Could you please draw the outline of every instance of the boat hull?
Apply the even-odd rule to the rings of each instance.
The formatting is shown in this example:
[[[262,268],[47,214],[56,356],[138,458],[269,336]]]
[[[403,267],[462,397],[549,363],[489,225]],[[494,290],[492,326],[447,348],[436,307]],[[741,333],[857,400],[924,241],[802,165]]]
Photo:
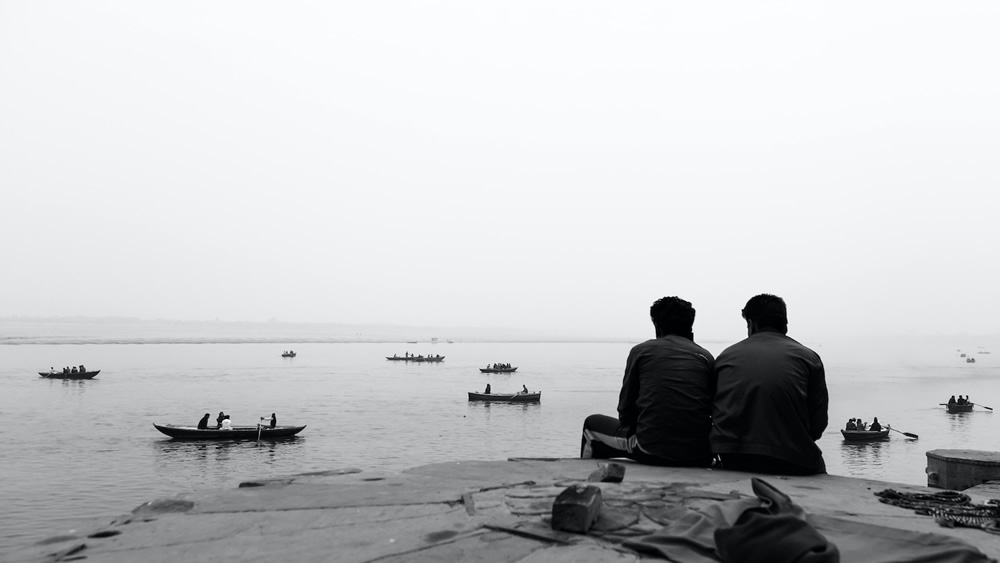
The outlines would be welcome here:
[[[395,356],[391,357],[386,357],[387,360],[396,361],[419,362],[440,362],[444,360],[445,356],[431,356],[433,357],[416,356],[402,357]]]
[[[852,441],[856,442],[873,441],[885,439],[889,437],[889,429],[888,427],[880,431],[858,431],[840,430],[843,436],[845,441]]]
[[[483,373],[511,373],[515,372],[518,368],[514,367],[512,368],[478,368]]]
[[[230,430],[224,430],[212,428],[202,430],[192,426],[168,425],[160,425],[154,423],[154,427],[161,432],[174,439],[191,440],[258,440],[258,426],[235,426]],[[291,437],[302,431],[306,426],[278,426],[274,428],[267,426],[260,428],[260,439],[271,439]]]
[[[971,412],[975,404],[969,403],[967,404],[950,404],[946,405],[947,411],[949,413]]]
[[[68,373],[58,372],[54,373],[42,372],[38,372],[40,377],[52,379],[64,379],[73,380],[92,379],[102,370],[95,370],[93,371],[88,371],[81,373],[80,372],[74,373]]]
[[[528,393],[507,394],[468,392],[469,401],[501,402],[514,403],[514,402],[523,403],[540,402],[540,392]]]

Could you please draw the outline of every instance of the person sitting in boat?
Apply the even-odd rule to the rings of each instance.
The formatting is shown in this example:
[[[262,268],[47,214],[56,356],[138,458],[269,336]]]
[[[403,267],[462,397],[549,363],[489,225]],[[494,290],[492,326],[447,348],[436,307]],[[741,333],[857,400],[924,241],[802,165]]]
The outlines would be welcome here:
[[[276,414],[272,412],[270,423],[270,428],[275,428],[277,424]]]
[[[226,417],[222,420],[221,425],[221,430],[232,430],[232,425],[229,414],[224,416]]]
[[[85,369],[84,365],[80,365],[79,368],[79,373],[86,373],[86,369]]]
[[[954,405],[957,403],[956,399],[954,395],[952,395],[948,402],[948,405]]]
[[[882,430],[882,427],[878,421],[877,417],[873,417],[873,421],[869,427],[868,426],[868,431],[873,432],[877,432]]]
[[[54,367],[50,366],[50,375],[54,375],[55,374]]]
[[[866,431],[867,429],[867,424],[862,421],[862,419],[858,418],[857,417],[856,422],[857,430],[862,431]]]
[[[491,394],[491,385],[488,383],[486,386],[484,394]]]
[[[228,417],[224,414],[221,410],[216,420],[217,422],[217,429],[221,428],[223,420],[227,418]]]
[[[966,399],[962,397],[964,396],[959,395],[957,401],[955,402],[959,405],[963,405],[966,404]]]
[[[523,388],[521,392],[523,394],[529,394],[529,390],[527,389],[526,385],[522,385]]]
[[[199,422],[197,426],[199,430],[207,429],[208,427],[208,423],[210,418],[210,414],[209,413],[205,413],[205,414]]]
[[[75,366],[71,368],[71,373],[75,374],[78,373],[77,369]]]
[[[857,425],[854,418],[852,418],[847,422],[845,430],[850,431],[856,431],[857,429]]]

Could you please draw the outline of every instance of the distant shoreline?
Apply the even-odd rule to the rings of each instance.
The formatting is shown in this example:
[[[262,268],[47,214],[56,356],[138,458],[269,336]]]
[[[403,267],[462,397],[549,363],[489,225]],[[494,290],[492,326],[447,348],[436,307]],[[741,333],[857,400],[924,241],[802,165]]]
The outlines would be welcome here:
[[[0,338],[0,346],[65,345],[161,345],[184,344],[192,345],[233,344],[395,344],[446,346],[450,343],[435,343],[428,341],[417,342],[398,340],[388,340],[293,338],[262,338],[258,339],[240,338],[136,338],[78,339],[68,338],[64,339],[44,338]],[[476,339],[474,340],[458,340],[450,344],[490,343],[517,344],[633,344],[638,342],[633,340],[587,339]]]

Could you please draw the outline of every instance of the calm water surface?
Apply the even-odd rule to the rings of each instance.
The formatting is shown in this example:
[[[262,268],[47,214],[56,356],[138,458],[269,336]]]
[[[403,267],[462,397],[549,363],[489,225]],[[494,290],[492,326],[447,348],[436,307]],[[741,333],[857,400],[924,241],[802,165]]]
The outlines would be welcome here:
[[[596,412],[614,415],[624,362],[631,344],[522,343],[386,344],[105,344],[0,346],[0,372],[4,478],[0,480],[0,552],[69,530],[92,517],[113,518],[146,501],[186,491],[234,487],[243,480],[354,466],[367,472],[396,471],[431,462],[516,457],[573,457],[578,455],[581,420]],[[826,362],[831,399],[831,426],[820,442],[830,473],[925,485],[926,451],[941,448],[1000,449],[997,415],[983,409],[960,415],[947,415],[939,404],[953,394],[970,394],[972,400],[1000,409],[1000,366],[983,346],[968,346],[978,363],[966,364],[953,341],[886,350],[813,345]],[[154,430],[152,423],[192,424],[208,411],[214,417],[221,410],[231,414],[235,425],[252,424],[276,411],[280,424],[308,424],[299,438],[276,442],[198,443],[173,441]],[[895,432],[887,442],[845,445],[838,430],[849,417],[873,418],[921,437],[915,441]],[[495,392],[514,392],[523,386],[543,392],[541,404],[469,404],[465,391],[483,389],[488,382]],[[35,375],[40,369],[82,364],[102,370],[97,379],[86,381],[46,380]],[[447,356],[441,364],[390,362],[384,357],[406,352]],[[508,362],[521,367],[515,374],[480,374],[478,368],[494,362]],[[730,343],[701,343],[716,355]],[[295,359],[279,357],[289,347],[299,352]]]

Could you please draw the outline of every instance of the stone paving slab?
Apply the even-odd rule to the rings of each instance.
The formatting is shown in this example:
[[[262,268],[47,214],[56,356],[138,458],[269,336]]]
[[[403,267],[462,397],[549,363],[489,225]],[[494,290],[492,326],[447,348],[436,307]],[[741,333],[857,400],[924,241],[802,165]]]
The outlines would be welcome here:
[[[934,492],[927,488],[835,476],[785,477],[695,468],[662,468],[623,462],[627,469],[622,483],[587,483],[601,488],[605,507],[588,535],[552,530],[550,520],[553,500],[566,487],[583,482],[598,465],[594,460],[517,458],[506,461],[467,461],[426,465],[396,474],[368,473],[355,469],[340,469],[244,483],[240,488],[179,495],[146,503],[113,521],[93,524],[16,551],[2,561],[33,562],[83,561],[98,562],[318,561],[357,562],[467,561],[478,562],[638,561],[642,557],[620,545],[623,540],[657,531],[684,511],[730,499],[752,496],[751,477],[761,477],[786,494],[810,514],[838,517],[900,529],[945,535],[961,539],[994,558],[1000,557],[1000,537],[974,528],[941,528],[931,517],[879,502],[873,493],[888,488],[906,492]],[[984,502],[996,488],[966,491],[977,502]]]

